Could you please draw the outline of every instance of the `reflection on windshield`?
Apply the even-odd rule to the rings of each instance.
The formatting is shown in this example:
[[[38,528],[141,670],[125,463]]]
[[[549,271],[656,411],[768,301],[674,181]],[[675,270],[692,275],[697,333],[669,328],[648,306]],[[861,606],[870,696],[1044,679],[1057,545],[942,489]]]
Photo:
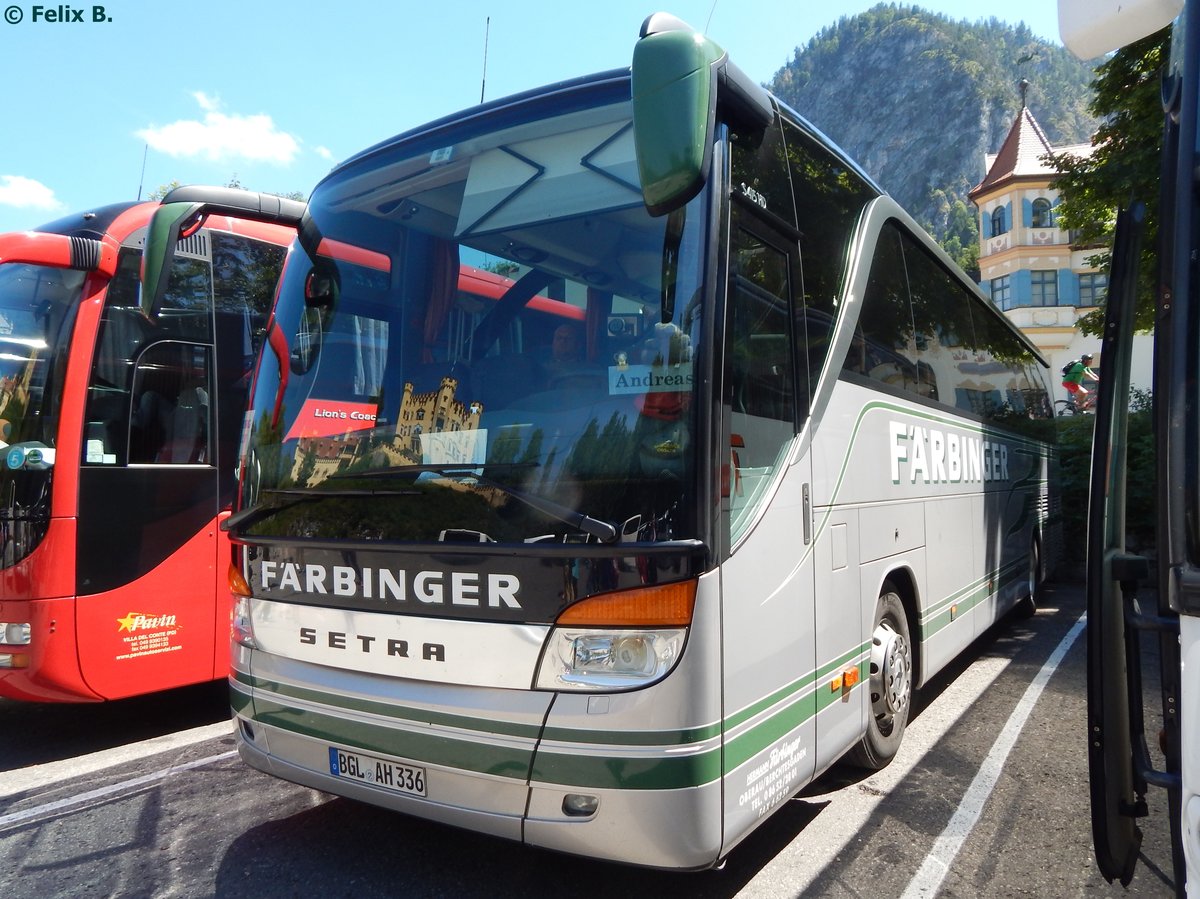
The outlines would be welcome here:
[[[638,191],[627,102],[461,138],[418,155],[397,150],[339,174],[319,188],[310,206],[322,238],[307,256],[294,252],[285,269],[275,338],[259,372],[246,448],[245,506],[273,502],[268,490],[327,488],[329,498],[286,506],[254,520],[254,533],[425,541],[470,539],[482,542],[656,540],[695,536],[694,358],[700,339],[702,215],[681,216],[681,234],[672,252],[673,303],[663,310],[664,220],[648,217]],[[381,473],[405,476],[413,488],[369,497]]]
[[[63,382],[77,303],[85,276],[83,272],[20,264],[0,265],[0,451],[0,567],[9,567],[29,554],[45,535],[49,521],[50,491]]]
[[[40,266],[11,264],[0,266],[0,440],[5,444],[37,440],[48,446],[54,446],[55,432],[49,423],[57,421],[61,384],[78,297],[84,278],[84,272],[46,268]]]

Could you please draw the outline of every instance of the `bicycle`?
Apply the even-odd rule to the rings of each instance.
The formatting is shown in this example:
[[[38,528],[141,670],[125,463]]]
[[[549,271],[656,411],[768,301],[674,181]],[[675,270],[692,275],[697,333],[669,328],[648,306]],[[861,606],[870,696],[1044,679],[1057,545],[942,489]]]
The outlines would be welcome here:
[[[1094,404],[1086,402],[1083,406],[1077,405],[1073,395],[1067,399],[1055,401],[1055,414],[1058,416],[1063,416],[1094,413]]]

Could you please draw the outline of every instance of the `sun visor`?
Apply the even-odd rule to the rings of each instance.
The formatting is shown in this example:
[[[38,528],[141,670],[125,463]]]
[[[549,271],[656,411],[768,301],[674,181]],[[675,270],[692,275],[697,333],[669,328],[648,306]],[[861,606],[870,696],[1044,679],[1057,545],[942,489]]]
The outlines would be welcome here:
[[[483,153],[472,160],[456,229],[457,238],[549,222],[582,214],[595,214],[641,204],[632,129],[628,123],[609,124],[510,144]]]

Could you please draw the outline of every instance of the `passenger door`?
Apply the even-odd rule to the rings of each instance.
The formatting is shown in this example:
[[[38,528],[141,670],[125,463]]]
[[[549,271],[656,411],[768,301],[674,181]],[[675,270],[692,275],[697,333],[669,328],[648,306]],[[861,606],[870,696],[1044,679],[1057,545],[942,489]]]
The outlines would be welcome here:
[[[725,330],[724,406],[728,422],[724,432],[729,454],[729,475],[723,484],[723,517],[730,549],[722,567],[722,638],[724,650],[725,794],[725,829],[727,844],[797,790],[812,774],[815,755],[814,617],[810,498],[811,463],[807,455],[797,459],[796,427],[800,408],[798,373],[805,370],[795,304],[799,285],[797,244],[736,196],[730,230],[729,275]]]
[[[214,452],[212,286],[206,231],[190,238],[175,260],[169,293],[161,309],[144,312],[137,292],[137,251],[126,248],[127,260],[108,287],[89,380],[80,481],[76,580],[78,649],[81,669],[90,688],[109,699],[213,679],[215,637],[213,606],[217,536],[218,476]]]

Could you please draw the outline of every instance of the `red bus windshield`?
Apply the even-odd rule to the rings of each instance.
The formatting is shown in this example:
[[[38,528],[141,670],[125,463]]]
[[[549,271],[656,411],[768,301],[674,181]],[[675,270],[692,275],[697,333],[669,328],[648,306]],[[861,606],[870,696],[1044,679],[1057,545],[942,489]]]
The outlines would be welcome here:
[[[0,562],[7,566],[27,554],[44,535],[48,521],[50,474],[54,460],[58,417],[62,404],[62,386],[84,272],[17,263],[0,267],[0,446],[5,454],[0,470],[0,496],[12,497],[8,516],[0,524]]]

